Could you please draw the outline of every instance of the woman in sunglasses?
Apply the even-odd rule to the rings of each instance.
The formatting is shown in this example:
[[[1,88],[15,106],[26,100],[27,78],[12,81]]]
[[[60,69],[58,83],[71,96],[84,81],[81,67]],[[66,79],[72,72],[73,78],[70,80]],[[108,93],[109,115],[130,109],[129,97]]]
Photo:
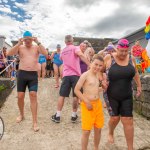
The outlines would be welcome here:
[[[141,93],[141,84],[138,72],[136,68],[136,64],[135,60],[129,53],[129,44],[128,40],[124,39],[120,39],[122,40],[119,40],[117,46],[116,53],[112,53],[112,55],[107,55],[105,58],[106,71],[109,83],[108,85],[107,92],[106,91],[107,96],[104,98],[107,98],[107,107],[109,111],[110,117],[109,123],[108,124],[109,128],[108,141],[110,143],[114,143],[114,130],[119,122],[121,119],[121,121],[123,125],[126,139],[128,148],[128,150],[133,150],[133,139],[134,133],[133,120],[132,109],[133,111],[133,106],[132,85],[132,79],[134,79],[137,85],[137,95],[138,97]]]

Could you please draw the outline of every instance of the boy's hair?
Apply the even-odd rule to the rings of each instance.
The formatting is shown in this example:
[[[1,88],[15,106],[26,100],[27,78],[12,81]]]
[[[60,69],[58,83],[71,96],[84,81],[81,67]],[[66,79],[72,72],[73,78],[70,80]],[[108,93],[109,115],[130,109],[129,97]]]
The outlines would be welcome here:
[[[104,62],[104,61],[103,57],[99,54],[95,54],[92,59],[92,62],[96,59],[102,62]]]

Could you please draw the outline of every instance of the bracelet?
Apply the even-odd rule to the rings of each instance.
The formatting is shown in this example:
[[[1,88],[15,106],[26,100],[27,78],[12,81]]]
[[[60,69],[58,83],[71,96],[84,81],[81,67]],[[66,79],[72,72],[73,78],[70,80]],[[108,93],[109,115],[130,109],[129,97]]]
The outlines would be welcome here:
[[[37,43],[38,47],[41,43],[39,42]]]

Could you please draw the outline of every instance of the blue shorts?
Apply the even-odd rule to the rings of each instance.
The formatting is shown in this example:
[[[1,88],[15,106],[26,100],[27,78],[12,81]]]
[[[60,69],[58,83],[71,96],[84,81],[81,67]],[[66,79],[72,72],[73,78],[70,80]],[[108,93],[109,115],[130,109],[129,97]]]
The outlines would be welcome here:
[[[46,63],[46,59],[39,59],[39,63],[41,64]]]
[[[54,64],[56,64],[59,68],[62,64],[63,63],[58,63],[54,62]]]

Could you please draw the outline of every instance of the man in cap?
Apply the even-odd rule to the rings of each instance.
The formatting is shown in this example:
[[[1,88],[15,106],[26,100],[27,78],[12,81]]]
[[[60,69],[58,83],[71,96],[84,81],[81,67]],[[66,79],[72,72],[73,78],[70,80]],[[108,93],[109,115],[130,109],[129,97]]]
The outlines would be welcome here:
[[[20,113],[16,120],[17,123],[21,122],[24,118],[24,101],[26,86],[28,86],[30,99],[31,104],[31,108],[33,120],[33,129],[35,132],[39,130],[39,128],[37,124],[37,109],[38,105],[37,100],[38,80],[38,74],[37,76],[38,66],[38,59],[39,53],[41,53],[45,55],[47,55],[47,52],[44,47],[38,40],[36,37],[32,37],[32,33],[28,31],[27,31],[23,33],[23,38],[20,38],[17,44],[8,51],[7,56],[10,56],[18,54],[20,59],[19,69],[18,73],[17,82],[18,102],[18,105]],[[34,45],[31,43],[35,42],[38,45]]]

